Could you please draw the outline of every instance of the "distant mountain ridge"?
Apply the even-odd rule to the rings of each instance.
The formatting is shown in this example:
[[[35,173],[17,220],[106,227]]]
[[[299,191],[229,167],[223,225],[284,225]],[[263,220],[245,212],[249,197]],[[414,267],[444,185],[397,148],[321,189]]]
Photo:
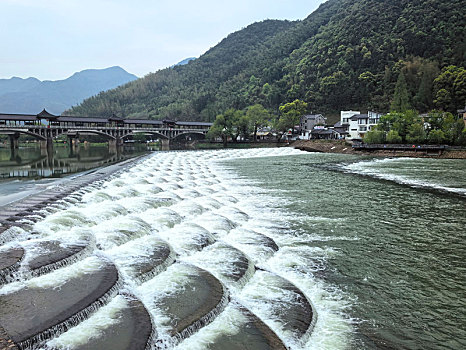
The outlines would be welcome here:
[[[182,66],[187,64],[191,61],[196,60],[196,57],[190,57],[188,58],[187,58],[183,60],[172,66],[173,67],[178,66]]]
[[[115,88],[137,79],[137,76],[129,73],[120,67],[116,66],[104,69],[90,69],[75,73],[67,79],[54,81],[41,81],[35,78],[30,78],[24,79],[16,77],[9,79],[0,79],[0,113],[14,113],[37,114],[44,108],[51,113],[59,115],[64,111],[80,103],[85,99],[107,90]]]

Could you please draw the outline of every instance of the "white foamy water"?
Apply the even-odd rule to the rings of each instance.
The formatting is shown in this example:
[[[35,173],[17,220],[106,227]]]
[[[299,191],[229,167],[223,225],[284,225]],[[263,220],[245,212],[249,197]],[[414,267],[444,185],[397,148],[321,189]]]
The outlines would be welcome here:
[[[32,228],[38,237],[62,240],[95,242],[98,252],[120,269],[125,289],[141,300],[152,317],[159,339],[174,347],[167,332],[169,320],[157,303],[163,296],[180,294],[193,272],[191,265],[200,267],[215,276],[229,291],[232,300],[247,307],[278,335],[285,345],[293,349],[344,349],[352,327],[345,317],[346,303],[341,292],[333,289],[313,274],[319,270],[320,262],[335,252],[325,248],[312,249],[303,245],[310,236],[299,237],[289,234],[287,215],[278,199],[249,180],[238,177],[233,170],[221,161],[245,158],[280,156],[298,156],[305,153],[289,148],[156,153],[135,165],[131,169],[100,184],[87,187],[80,201],[68,201],[54,207],[45,218],[34,224]],[[312,330],[301,339],[285,326],[289,321],[274,310],[273,305],[295,302],[293,294],[280,289],[279,279],[266,280],[273,273],[294,284],[312,304],[317,314],[317,322]],[[117,310],[125,306],[121,297],[117,297],[87,320],[50,342],[50,346],[72,349],[97,336],[100,330],[116,322]],[[177,349],[201,349],[221,336],[238,333],[246,318],[231,303],[212,323],[176,345]],[[158,241],[167,244],[178,257],[176,262],[170,261],[157,274],[141,284],[132,280],[140,264],[147,263],[153,247]],[[89,258],[57,271],[31,280],[31,284],[52,287],[69,276],[99,268],[99,260]],[[256,271],[255,266],[266,271]],[[317,222],[326,218],[314,218]],[[21,284],[13,284],[17,289]]]
[[[466,196],[466,188],[464,188],[464,181],[458,182],[451,178],[449,184],[444,181],[449,179],[444,177],[438,178],[439,173],[435,167],[439,165],[433,162],[450,161],[452,160],[436,160],[417,158],[386,158],[367,161],[360,161],[343,167],[344,172],[345,171],[381,179],[415,187],[431,189],[454,193]],[[462,179],[464,178],[462,172],[459,174],[450,174]],[[463,160],[456,160],[459,162],[466,162]]]

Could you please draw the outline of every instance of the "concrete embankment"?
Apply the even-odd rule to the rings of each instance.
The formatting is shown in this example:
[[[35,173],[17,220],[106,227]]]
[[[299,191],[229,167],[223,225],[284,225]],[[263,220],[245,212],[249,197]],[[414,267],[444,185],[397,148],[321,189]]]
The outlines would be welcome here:
[[[380,157],[400,157],[423,158],[455,159],[466,159],[466,149],[446,149],[441,154],[437,153],[427,153],[418,151],[396,150],[376,150],[366,151],[353,149],[352,144],[339,140],[299,140],[290,144],[290,147],[294,147],[294,148],[309,152],[328,153],[350,154],[363,155],[368,155]]]

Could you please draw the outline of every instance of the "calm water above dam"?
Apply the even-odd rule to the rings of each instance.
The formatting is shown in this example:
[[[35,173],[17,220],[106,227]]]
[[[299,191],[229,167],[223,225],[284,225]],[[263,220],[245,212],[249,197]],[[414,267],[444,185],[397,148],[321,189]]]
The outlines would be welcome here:
[[[462,160],[408,159],[373,159],[354,156],[305,153],[288,148],[181,152],[155,152],[124,171],[85,188],[43,211],[41,219],[16,231],[0,252],[20,246],[27,253],[13,279],[0,288],[0,323],[9,335],[24,333],[23,345],[50,349],[126,349],[134,339],[144,340],[146,334],[153,349],[162,346],[180,349],[284,349],[460,349],[466,346],[465,256],[466,198],[466,162]],[[34,332],[22,322],[15,322],[19,312],[4,306],[8,303],[18,305],[39,297],[60,299],[55,310],[39,311],[44,321]],[[48,333],[47,321],[53,326],[54,312],[61,315],[78,304],[75,300],[93,299],[100,293],[100,304],[67,319],[66,329],[56,327]],[[50,265],[39,274],[33,267],[55,249],[81,251],[74,259],[60,260],[57,269]],[[85,294],[95,284],[93,296]],[[99,292],[103,285],[109,286],[104,294]],[[83,279],[89,287],[81,290]]]
[[[138,145],[130,147],[124,147],[112,149],[105,145],[100,146],[83,144],[77,147],[72,147],[60,145],[54,145],[53,149],[49,150],[38,147],[22,147],[18,149],[12,150],[8,147],[4,147],[0,148],[0,179],[9,179],[13,178],[32,179],[59,177],[91,169],[108,164],[111,164],[148,151],[147,145]]]

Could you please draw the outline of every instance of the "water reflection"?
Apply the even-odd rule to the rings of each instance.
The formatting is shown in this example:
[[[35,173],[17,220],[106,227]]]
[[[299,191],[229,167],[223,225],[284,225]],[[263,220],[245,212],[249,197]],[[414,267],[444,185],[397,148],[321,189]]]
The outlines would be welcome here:
[[[29,147],[16,149],[4,148],[0,148],[0,178],[38,178],[59,177],[63,175],[84,171],[99,167],[106,164],[110,164],[142,154],[154,150],[144,144],[110,148],[105,145],[93,145],[88,144],[79,146],[66,146],[56,145],[52,148]]]

